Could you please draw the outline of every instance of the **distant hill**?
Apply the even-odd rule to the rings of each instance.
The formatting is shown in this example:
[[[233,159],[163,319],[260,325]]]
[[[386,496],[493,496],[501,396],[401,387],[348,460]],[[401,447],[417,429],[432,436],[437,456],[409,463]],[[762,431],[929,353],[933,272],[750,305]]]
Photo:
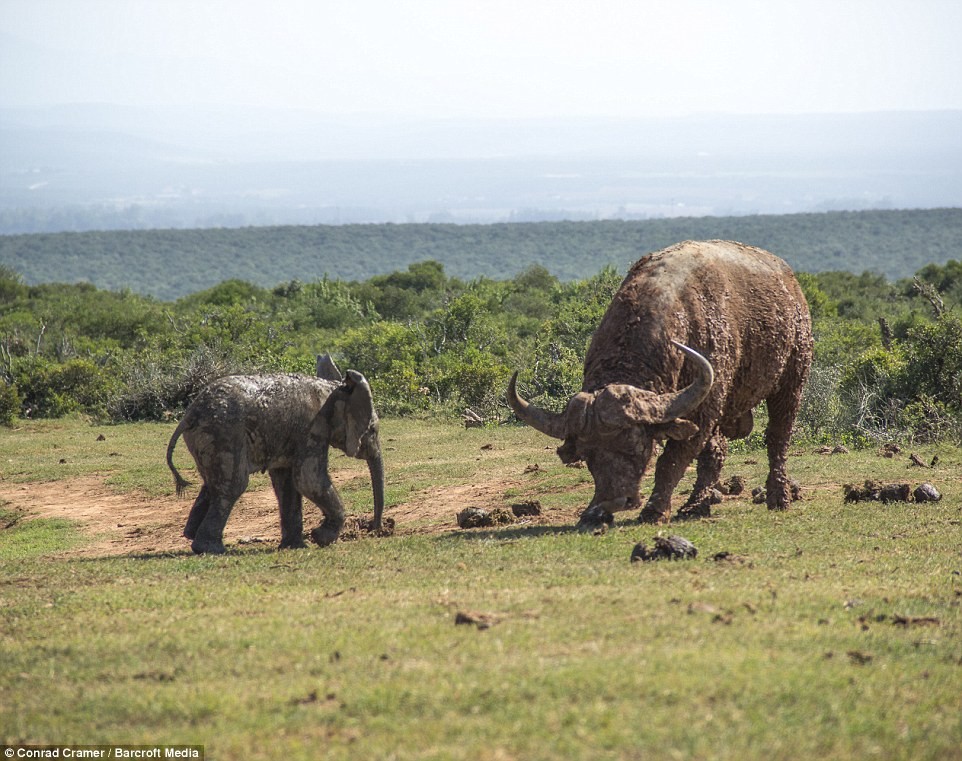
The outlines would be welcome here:
[[[0,108],[0,234],[137,229],[183,229],[279,225],[451,223],[476,224],[548,221],[642,220],[681,217],[792,214],[879,209],[924,209],[962,206],[962,110],[773,115],[705,114],[637,119],[587,118],[506,119],[403,119],[372,115],[343,117],[279,109],[176,107],[125,107],[102,104],[68,104],[43,108]]]
[[[563,280],[585,278],[610,265],[622,272],[640,256],[684,239],[733,239],[765,248],[785,258],[797,271],[876,271],[892,280],[909,277],[927,264],[962,258],[962,208],[945,209],[836,212],[809,214],[684,218],[638,221],[546,222],[479,225],[429,224],[253,227],[236,229],[155,230],[9,235],[0,237],[0,263],[20,273],[28,284],[87,281],[101,289],[134,291],[169,301],[234,278],[269,287],[294,280],[311,281],[325,277],[360,281],[428,259],[442,262],[447,273],[464,279],[511,277],[532,265],[541,265]]]

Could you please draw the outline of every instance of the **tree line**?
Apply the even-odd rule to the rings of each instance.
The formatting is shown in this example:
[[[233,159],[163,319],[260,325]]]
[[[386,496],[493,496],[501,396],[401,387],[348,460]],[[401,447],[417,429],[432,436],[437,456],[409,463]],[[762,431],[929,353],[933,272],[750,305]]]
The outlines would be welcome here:
[[[538,264],[565,282],[590,278],[605,266],[623,271],[644,254],[687,239],[731,239],[762,247],[784,258],[797,272],[874,271],[893,280],[909,277],[928,263],[942,264],[962,253],[962,209],[927,209],[617,221],[513,223],[482,225],[428,224],[325,225],[179,230],[132,230],[0,236],[0,263],[12,268],[29,283],[86,282],[107,290],[127,290],[171,301],[236,278],[268,289],[297,273],[306,283],[325,277],[353,282],[428,260],[440,262],[449,274],[466,280],[511,278]]]
[[[171,301],[83,284],[26,284],[21,274],[0,264],[0,421],[13,426],[20,419],[82,414],[101,421],[167,420],[178,416],[201,387],[224,374],[251,372],[313,372],[315,354],[330,351],[342,368],[357,368],[369,378],[382,414],[460,416],[467,407],[489,422],[511,419],[502,397],[512,371],[521,369],[525,393],[545,407],[560,409],[580,387],[584,351],[624,273],[606,266],[587,278],[565,281],[536,264],[509,278],[464,280],[447,273],[442,263],[428,260],[364,280],[288,280],[268,288],[235,278]],[[867,443],[890,437],[962,441],[962,260],[922,266],[912,277],[891,281],[881,274],[832,271],[798,274],[815,322],[816,358],[799,421],[799,434],[816,441]]]

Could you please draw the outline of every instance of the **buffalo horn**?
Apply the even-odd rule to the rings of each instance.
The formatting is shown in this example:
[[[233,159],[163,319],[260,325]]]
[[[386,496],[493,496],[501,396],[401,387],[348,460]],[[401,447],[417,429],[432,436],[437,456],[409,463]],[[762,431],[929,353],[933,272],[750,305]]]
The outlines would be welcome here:
[[[508,403],[519,419],[540,432],[557,439],[565,439],[565,422],[564,415],[537,408],[519,396],[517,389],[518,372],[515,372],[510,380],[506,395]]]
[[[676,341],[670,341],[673,345],[687,355],[695,364],[697,370],[696,377],[690,385],[678,392],[664,395],[665,407],[660,420],[652,421],[658,423],[667,423],[685,417],[691,412],[703,401],[710,391],[714,378],[712,366],[706,358],[696,351]]]

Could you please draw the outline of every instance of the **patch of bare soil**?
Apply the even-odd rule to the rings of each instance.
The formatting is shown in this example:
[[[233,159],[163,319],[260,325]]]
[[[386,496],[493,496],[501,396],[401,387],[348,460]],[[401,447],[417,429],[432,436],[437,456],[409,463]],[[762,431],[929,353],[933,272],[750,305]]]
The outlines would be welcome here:
[[[106,486],[102,477],[90,476],[48,483],[10,484],[0,482],[0,497],[13,511],[24,514],[24,519],[41,518],[55,518],[75,521],[90,541],[64,555],[92,557],[116,555],[163,553],[189,550],[189,544],[181,534],[196,491],[188,498],[150,498],[136,492],[119,493]],[[279,542],[279,529],[276,503],[272,490],[247,492],[235,507],[225,531],[225,542],[236,543],[253,537]]]
[[[155,498],[134,492],[118,493],[105,484],[102,477],[90,476],[51,483],[15,484],[0,482],[0,498],[12,511],[23,514],[23,519],[56,518],[76,521],[89,541],[82,546],[62,554],[74,557],[94,557],[189,552],[189,543],[182,535],[183,527],[197,490],[196,484],[185,498],[167,497]],[[385,509],[385,518],[393,518],[396,534],[428,534],[459,530],[456,518],[458,512],[468,506],[489,510],[507,505],[505,493],[520,484],[515,480],[491,480],[478,483],[434,488],[414,493],[408,501]],[[279,520],[273,491],[269,487],[249,490],[234,507],[225,530],[226,546],[254,543],[276,546],[280,540]],[[541,524],[570,521],[572,516],[550,511],[547,515],[524,519],[526,523]],[[321,521],[320,511],[304,500],[305,530],[312,528]],[[332,475],[336,484],[358,476],[350,472]]]
[[[189,552],[189,542],[181,536],[183,527],[199,485],[195,484],[185,498],[168,497],[152,498],[136,492],[118,493],[105,484],[103,477],[90,476],[51,483],[12,484],[0,481],[0,501],[27,520],[34,518],[57,518],[75,521],[89,541],[63,555],[77,557],[95,557]],[[469,507],[488,512],[511,510],[513,502],[525,503],[523,498],[509,498],[506,494],[523,492],[526,481],[515,478],[493,478],[472,483],[429,488],[412,494],[405,502],[386,508],[384,518],[394,520],[394,534],[437,534],[464,530],[458,526],[458,514]],[[248,491],[235,506],[225,529],[225,542],[228,546],[255,543],[270,547],[279,544],[280,534],[276,502],[270,486],[262,486]],[[579,510],[549,508],[536,515],[519,515],[514,526],[573,526],[578,520]],[[305,530],[309,530],[320,522],[321,514],[311,503],[304,501]],[[345,528],[345,539],[376,539],[368,532],[360,530],[349,521]],[[368,478],[360,472],[344,471],[331,474],[338,487],[355,478]],[[840,492],[841,485],[823,485],[817,488]]]

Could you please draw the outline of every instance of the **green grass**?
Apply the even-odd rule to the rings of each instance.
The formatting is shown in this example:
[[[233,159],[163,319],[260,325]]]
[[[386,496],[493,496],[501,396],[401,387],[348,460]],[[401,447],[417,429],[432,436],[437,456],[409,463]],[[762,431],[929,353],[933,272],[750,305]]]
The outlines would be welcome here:
[[[919,452],[927,459],[937,450],[943,465],[925,473],[868,452],[829,457],[803,453],[790,463],[807,496],[785,514],[773,514],[745,499],[727,500],[710,520],[672,526],[700,549],[696,561],[630,564],[630,548],[658,533],[625,515],[602,537],[577,533],[564,525],[408,535],[285,552],[244,545],[221,557],[64,557],[57,553],[84,540],[66,522],[29,520],[4,511],[0,531],[0,738],[7,743],[190,743],[206,745],[208,758],[453,759],[962,759],[962,451],[945,446]],[[560,466],[544,438],[526,429],[465,430],[443,424],[388,421],[385,426],[389,505],[403,504],[420,490],[500,477],[513,482],[507,500],[535,496],[548,508],[582,506],[591,490],[585,472]],[[0,432],[0,476],[23,483],[100,472],[118,488],[168,495],[172,486],[162,457],[172,425],[91,428],[76,420]],[[946,496],[937,505],[844,505],[838,484],[868,478],[933,482]],[[758,482],[764,472],[764,455],[734,454],[726,470]],[[457,612],[487,614],[490,628],[454,624]],[[370,500],[366,478],[352,480],[346,502]],[[738,557],[714,561],[723,550]]]

